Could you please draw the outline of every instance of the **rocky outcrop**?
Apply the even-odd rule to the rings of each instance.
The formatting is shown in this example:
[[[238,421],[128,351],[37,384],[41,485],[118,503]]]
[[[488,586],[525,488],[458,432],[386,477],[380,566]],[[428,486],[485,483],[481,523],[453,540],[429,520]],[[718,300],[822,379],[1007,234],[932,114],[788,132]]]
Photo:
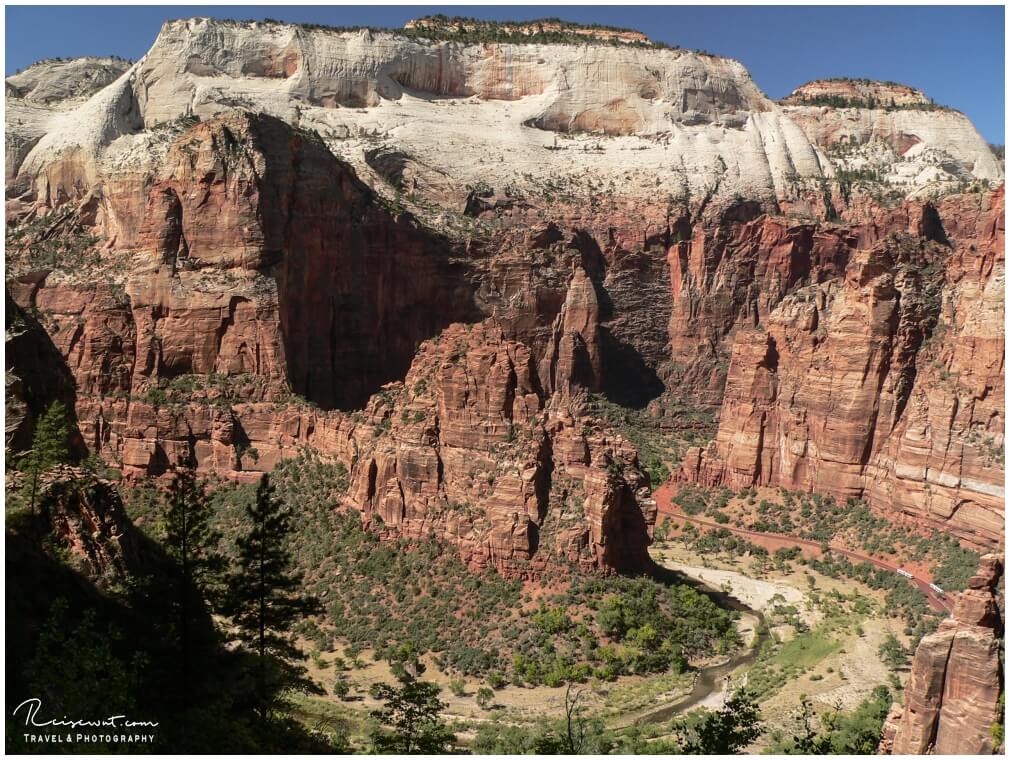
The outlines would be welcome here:
[[[348,465],[353,480],[349,502],[391,534],[417,538],[433,532],[456,543],[470,566],[495,568],[505,575],[532,577],[551,564],[573,563],[604,570],[644,566],[652,516],[633,447],[581,419],[578,398],[601,385],[600,310],[595,283],[578,263],[556,285],[560,297],[537,308],[533,324],[507,319],[508,331],[492,322],[438,332],[442,323],[474,316],[473,268],[459,265],[452,244],[406,217],[390,215],[351,171],[312,138],[271,117],[236,114],[191,126],[176,136],[138,204],[136,181],[115,174],[70,213],[111,241],[89,263],[109,278],[86,278],[60,266],[12,281],[10,291],[24,307],[43,315],[54,345],[73,374],[80,427],[89,446],[120,467],[128,481],[169,475],[183,465],[249,482],[308,445]],[[18,251],[78,229],[45,217],[26,224]],[[601,261],[587,258],[586,265],[602,277]],[[386,381],[407,378],[371,397]],[[353,416],[337,411],[365,407]]]
[[[810,81],[798,87],[780,102],[787,105],[797,105],[827,103],[839,104],[878,105],[882,108],[932,108],[936,105],[921,91],[909,86],[894,82],[885,82],[862,79],[839,78]]]
[[[131,66],[132,62],[112,57],[81,57],[66,59],[56,59],[40,61],[5,79],[5,95],[10,98],[17,98],[30,103],[52,106],[71,100],[84,99],[118,79]]]
[[[20,524],[20,518],[12,518],[8,538],[13,536],[20,540],[30,539],[36,543],[44,536],[47,544],[64,553],[70,566],[89,580],[102,586],[125,579],[130,572],[136,572],[141,568],[142,558],[141,540],[125,512],[115,483],[100,478],[87,468],[67,465],[57,465],[40,476],[37,493],[37,517],[33,516],[26,526]],[[9,472],[6,486],[7,490],[13,492],[24,490],[27,476],[18,472]]]
[[[72,111],[36,119],[25,100],[16,119],[8,119],[9,171],[18,191],[51,198],[74,197],[75,188],[90,187],[105,168],[146,172],[164,149],[163,133],[180,120],[196,116],[207,119],[236,108],[265,113],[321,135],[329,149],[364,172],[366,154],[382,147],[407,155],[430,172],[435,181],[422,183],[421,197],[438,200],[454,192],[461,207],[469,189],[486,182],[536,195],[562,178],[573,182],[590,172],[605,184],[619,182],[623,193],[645,200],[683,199],[700,206],[713,197],[726,204],[739,195],[773,206],[802,192],[817,191],[818,183],[849,163],[828,147],[846,134],[862,143],[883,139],[901,146],[888,160],[902,164],[893,182],[905,194],[939,181],[998,180],[1003,174],[984,141],[962,115],[941,111],[902,110],[880,116],[857,114],[859,123],[847,131],[812,107],[775,104],[764,96],[739,62],[702,53],[634,44],[549,44],[542,42],[457,42],[365,29],[354,31],[199,18],[167,22],[147,54],[122,76]],[[540,136],[531,126],[563,137]],[[817,133],[823,121],[831,135]]]
[[[454,325],[421,347],[403,383],[391,385],[372,400],[363,417],[367,433],[355,429],[350,501],[396,534],[418,537],[434,532],[459,544],[465,561],[472,567],[493,567],[504,575],[532,577],[551,563],[571,563],[597,569],[631,569],[647,566],[646,548],[655,514],[633,447],[582,417],[564,392],[548,397],[539,385],[535,358],[525,345],[508,339],[492,320],[470,326]]]
[[[1001,190],[969,210],[953,197],[935,213],[953,222],[940,244],[931,209],[921,209],[916,225],[881,239],[866,228],[840,246],[829,240],[829,267],[784,297],[766,313],[758,302],[753,325],[736,324],[717,438],[708,448],[688,451],[680,476],[688,480],[739,488],[765,484],[832,494],[841,499],[864,498],[883,509],[896,509],[982,545],[999,545],[1003,539],[1003,281],[1003,195]],[[774,298],[775,286],[759,290],[763,298]],[[793,286],[782,277],[779,294]]]
[[[885,730],[884,749],[893,754],[990,754],[995,751],[990,727],[997,721],[1003,681],[999,648],[1002,642],[1003,626],[994,593],[1002,572],[1001,560],[995,555],[987,555],[981,559],[979,571],[970,581],[966,591],[958,595],[952,617],[942,622],[936,632],[923,638],[916,650],[901,712],[894,714]]]
[[[644,34],[634,30],[595,25],[586,26],[554,19],[543,19],[521,22],[482,21],[477,19],[462,17],[428,16],[410,20],[404,25],[405,29],[432,33],[437,35],[468,33],[485,33],[490,37],[498,37],[551,35],[568,36],[596,41],[647,44],[651,44],[649,38]]]
[[[706,483],[776,484],[861,497],[984,544],[1002,539],[1003,193],[985,191],[990,152],[965,119],[911,100],[882,111],[885,130],[844,140],[882,153],[889,171],[935,170],[887,188],[860,184],[839,136],[815,134],[819,106],[770,102],[736,61],[642,44],[550,44],[542,36],[484,43],[442,40],[417,28],[404,33],[193,19],[167,23],[146,56],[83,103],[51,108],[9,96],[20,116],[8,124],[8,291],[20,310],[36,320],[71,377],[77,414],[87,446],[134,479],[166,476],[182,463],[248,482],[308,445],[348,465],[353,485],[347,501],[392,535],[441,535],[455,542],[471,565],[529,577],[554,561],[611,569],[641,563],[651,511],[631,446],[581,414],[586,391],[650,412],[689,403],[702,417],[722,404],[719,436],[711,448],[689,452],[682,477]],[[904,149],[902,132],[936,147]],[[953,182],[979,192],[949,197]],[[908,200],[927,191],[945,200]]]
[[[53,402],[60,402],[73,415],[75,400],[74,380],[61,354],[45,330],[33,316],[15,302],[9,292],[5,292],[5,450],[14,454],[30,449],[35,422]]]
[[[813,144],[823,151],[837,170],[842,169],[857,177],[873,172],[884,177],[889,184],[921,187],[948,178],[975,178],[997,181],[1004,175],[998,160],[964,114],[935,104],[921,91],[899,83],[844,79],[813,81],[801,86],[781,102],[790,118],[798,124]]]

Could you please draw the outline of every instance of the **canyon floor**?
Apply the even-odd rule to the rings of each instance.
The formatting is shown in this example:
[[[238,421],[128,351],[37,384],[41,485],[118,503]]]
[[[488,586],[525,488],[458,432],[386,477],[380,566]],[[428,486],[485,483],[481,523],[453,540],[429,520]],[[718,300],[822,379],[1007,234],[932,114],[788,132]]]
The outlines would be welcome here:
[[[760,704],[768,731],[750,750],[756,753],[768,745],[776,731],[796,732],[802,698],[809,698],[818,712],[855,709],[880,684],[895,686],[908,678],[906,670],[891,671],[877,652],[889,634],[908,644],[902,622],[889,614],[884,593],[853,581],[837,580],[793,562],[781,568],[755,571],[748,559],[695,551],[676,540],[658,542],[650,552],[654,562],[712,590],[724,593],[757,613],[742,612],[738,625],[744,647],[732,656],[695,664],[699,671],[730,661],[747,660],[721,675],[703,697],[681,711],[675,707],[691,694],[696,671],[645,676],[623,676],[608,684],[594,679],[580,688],[585,715],[601,717],[609,728],[620,729],[636,724],[649,724],[655,738],[666,736],[663,722],[692,708],[721,708],[729,688],[746,685],[757,667],[763,670],[770,663],[797,666],[798,674],[764,694]],[[476,728],[489,720],[518,726],[531,725],[543,718],[563,718],[567,687],[519,687],[508,685],[495,691],[490,708],[479,706],[476,692],[487,684],[483,679],[465,678],[452,689],[452,677],[440,671],[430,655],[420,658],[425,667],[424,678],[442,686],[441,698],[449,704],[445,714],[463,742],[473,738]],[[371,724],[370,711],[381,705],[368,694],[372,685],[396,680],[388,661],[373,659],[371,650],[358,653],[359,667],[350,666],[346,672],[352,691],[342,699],[329,690],[325,696],[299,698],[299,709],[307,721],[332,721],[347,728],[351,737],[366,737]],[[310,660],[310,674],[318,683],[331,685],[338,674],[332,662],[351,659],[339,645],[334,652]],[[770,632],[768,651],[755,652],[755,632],[763,618]],[[784,606],[793,607],[806,630],[801,633],[776,613]],[[824,597],[845,599],[848,605],[840,608],[823,603]],[[302,642],[307,652],[312,644]]]

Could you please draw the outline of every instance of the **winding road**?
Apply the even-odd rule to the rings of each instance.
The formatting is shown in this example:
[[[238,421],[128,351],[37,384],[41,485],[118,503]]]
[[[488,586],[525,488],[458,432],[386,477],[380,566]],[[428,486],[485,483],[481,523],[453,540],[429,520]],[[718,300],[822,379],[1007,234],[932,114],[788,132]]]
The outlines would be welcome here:
[[[722,524],[686,514],[672,508],[669,496],[661,500],[661,487],[654,496],[660,513],[672,518],[715,529],[724,528],[737,535],[748,538],[773,539],[781,543],[816,549],[819,555],[821,552],[821,543],[784,534],[754,531]],[[910,579],[923,593],[934,610],[951,612],[953,603],[945,597],[938,594],[930,587],[930,580],[912,575]],[[869,555],[854,551],[831,546],[831,551],[855,560],[868,562],[879,568],[895,572],[899,569],[899,566]]]

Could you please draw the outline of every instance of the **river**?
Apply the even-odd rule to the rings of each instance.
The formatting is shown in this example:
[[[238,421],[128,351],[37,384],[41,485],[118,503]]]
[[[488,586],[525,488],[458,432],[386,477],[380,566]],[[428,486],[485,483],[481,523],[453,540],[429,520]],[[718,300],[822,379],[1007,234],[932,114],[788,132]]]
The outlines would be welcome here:
[[[732,655],[724,662],[700,668],[697,672],[691,691],[682,697],[639,715],[633,722],[638,725],[663,722],[674,716],[699,706],[719,706],[726,687],[726,677],[753,664],[756,660],[762,645],[769,637],[763,614],[730,594],[692,579],[690,583],[700,590],[704,590],[724,607],[738,611],[743,616],[753,618],[755,634],[750,644]]]

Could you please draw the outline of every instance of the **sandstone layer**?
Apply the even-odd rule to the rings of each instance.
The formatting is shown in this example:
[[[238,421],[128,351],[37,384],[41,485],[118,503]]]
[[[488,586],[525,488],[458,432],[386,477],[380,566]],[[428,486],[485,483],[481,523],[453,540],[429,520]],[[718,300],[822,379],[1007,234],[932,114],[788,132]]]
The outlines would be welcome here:
[[[618,570],[643,564],[654,509],[633,446],[587,415],[587,393],[661,416],[676,402],[704,414],[721,408],[717,440],[688,454],[680,477],[708,484],[770,484],[863,498],[988,546],[1003,541],[1003,197],[1001,168],[966,117],[906,98],[892,109],[778,104],[766,99],[738,62],[699,53],[588,39],[585,44],[456,41],[395,33],[191,19],[166,23],[148,54],[81,103],[34,97],[19,79],[8,86],[8,311],[24,324],[7,338],[16,450],[28,444],[32,418],[50,399],[70,397],[87,447],[135,481],[189,466],[248,482],[307,445],[349,467],[351,486],[345,500],[379,531],[452,539],[469,564],[529,578],[552,562]]]
[[[707,448],[688,451],[680,476],[688,480],[740,488],[762,484],[829,493],[841,499],[860,498],[940,526],[978,544],[999,545],[1003,539],[1004,208],[1002,191],[985,199],[951,197],[938,207],[909,204],[881,227],[866,226],[847,231],[848,241],[819,234],[829,258],[803,256],[803,265],[827,263],[803,280],[777,279],[781,299],[770,309],[757,300],[753,323],[736,325],[717,437]],[[743,263],[761,267],[763,256],[746,257]],[[738,262],[721,260],[719,270],[740,266]],[[727,319],[714,326],[728,329]]]
[[[435,177],[450,177],[456,190],[447,192],[461,208],[466,189],[485,183],[536,193],[558,180],[590,174],[602,183],[619,182],[626,193],[645,199],[655,195],[723,205],[739,195],[773,205],[789,200],[798,184],[811,191],[844,167],[886,172],[896,192],[940,192],[967,180],[999,181],[1003,173],[987,145],[963,115],[946,111],[827,109],[777,104],[765,97],[738,61],[700,53],[587,39],[587,44],[443,41],[370,30],[331,30],[273,23],[229,22],[199,18],[167,22],[148,53],[117,80],[71,111],[36,113],[17,83],[9,79],[8,176],[20,175],[16,189],[71,196],[74,186],[90,186],[105,169],[146,168],[165,146],[158,133],[181,118],[214,116],[238,108],[265,113],[320,134],[331,151],[367,175],[363,155],[376,147],[391,147],[412,156]],[[843,138],[869,150],[856,161],[831,149]],[[446,200],[440,191],[425,196],[427,200]]]
[[[949,754],[970,755],[992,754],[999,747],[994,747],[991,728],[998,714],[1003,678],[999,648],[1002,644],[1003,625],[994,594],[1002,572],[1002,561],[994,554],[982,558],[978,573],[970,580],[968,589],[958,596],[952,617],[942,622],[938,630],[923,639],[916,650],[901,712],[893,717],[885,727],[883,750],[892,754]]]

